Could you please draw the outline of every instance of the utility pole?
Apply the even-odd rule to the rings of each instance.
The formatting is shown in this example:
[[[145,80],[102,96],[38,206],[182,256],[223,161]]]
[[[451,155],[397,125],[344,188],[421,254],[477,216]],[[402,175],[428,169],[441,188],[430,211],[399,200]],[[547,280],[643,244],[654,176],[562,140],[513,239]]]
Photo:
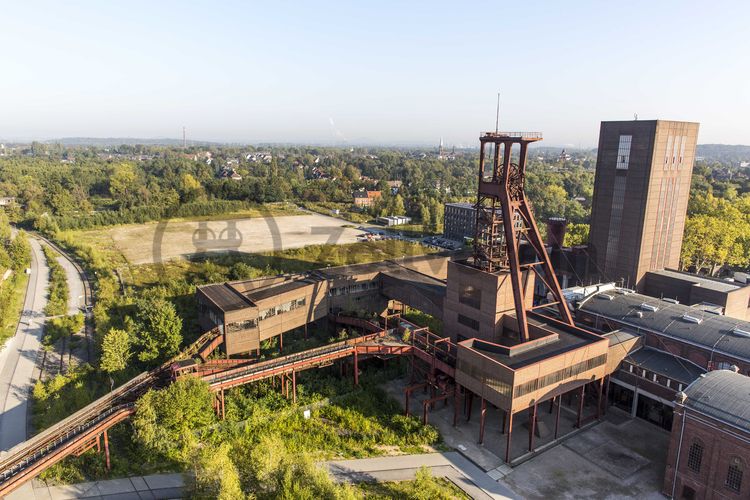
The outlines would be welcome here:
[[[500,96],[500,92],[498,92],[497,95],[497,100],[496,119],[496,128],[495,132],[498,133],[499,131],[499,116]]]

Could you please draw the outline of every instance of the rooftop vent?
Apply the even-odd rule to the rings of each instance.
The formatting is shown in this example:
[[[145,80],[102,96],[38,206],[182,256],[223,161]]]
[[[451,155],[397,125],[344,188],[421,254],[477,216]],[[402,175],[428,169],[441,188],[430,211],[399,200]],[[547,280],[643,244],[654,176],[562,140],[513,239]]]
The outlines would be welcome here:
[[[641,311],[636,311],[635,315],[637,316],[635,317],[642,318],[643,316],[643,312]]]
[[[604,293],[600,294],[599,293],[599,297],[610,301],[614,299],[615,297],[612,295]]]
[[[686,313],[682,315],[682,319],[688,322],[697,324],[701,324],[703,320],[703,318],[695,317],[697,316],[692,316]]]
[[[738,325],[733,328],[732,332],[736,335],[744,337],[750,338],[750,331],[747,330],[742,328]]]
[[[663,298],[662,300],[666,302],[674,304],[678,304],[681,303],[677,300],[672,298]]]
[[[647,311],[653,312],[657,312],[659,309],[659,307],[651,304],[646,303],[642,303],[640,306],[641,309]]]

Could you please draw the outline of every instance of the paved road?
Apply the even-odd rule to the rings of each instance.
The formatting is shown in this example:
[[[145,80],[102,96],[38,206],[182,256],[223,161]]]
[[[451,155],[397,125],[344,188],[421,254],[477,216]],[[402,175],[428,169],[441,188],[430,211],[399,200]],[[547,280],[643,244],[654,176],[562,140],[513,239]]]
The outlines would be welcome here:
[[[81,312],[81,308],[84,306],[84,285],[80,275],[74,265],[66,257],[59,255],[56,259],[58,263],[62,266],[66,274],[67,282],[69,291],[68,308],[68,314],[74,314]]]
[[[32,250],[31,273],[20,323],[17,328],[15,336],[8,340],[0,353],[0,452],[6,451],[15,445],[27,439],[27,400],[34,381],[33,379],[37,357],[40,349],[44,317],[44,308],[47,302],[48,275],[49,271],[39,241],[33,238],[29,238]]]

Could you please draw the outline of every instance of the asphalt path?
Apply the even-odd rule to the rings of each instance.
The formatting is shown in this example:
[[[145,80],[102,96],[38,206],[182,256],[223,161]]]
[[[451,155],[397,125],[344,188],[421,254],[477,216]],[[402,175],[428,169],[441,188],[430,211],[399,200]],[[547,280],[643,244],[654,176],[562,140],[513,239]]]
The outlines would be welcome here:
[[[27,414],[28,400],[34,381],[34,375],[37,358],[40,351],[44,317],[44,309],[47,303],[48,276],[49,272],[45,257],[38,240],[34,238],[28,238],[32,249],[31,272],[21,318],[14,337],[8,340],[0,352],[0,452],[6,451],[27,439]]]

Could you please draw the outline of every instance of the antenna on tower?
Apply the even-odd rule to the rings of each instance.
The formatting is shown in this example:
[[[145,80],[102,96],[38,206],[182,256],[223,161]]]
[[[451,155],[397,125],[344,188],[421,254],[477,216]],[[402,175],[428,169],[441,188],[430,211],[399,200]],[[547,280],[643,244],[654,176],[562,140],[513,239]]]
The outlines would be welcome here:
[[[495,132],[498,133],[499,131],[499,117],[500,97],[500,93],[498,90],[497,96],[497,100],[496,119],[496,128]]]
[[[184,126],[182,127],[183,149],[187,148],[186,147],[186,127]]]

